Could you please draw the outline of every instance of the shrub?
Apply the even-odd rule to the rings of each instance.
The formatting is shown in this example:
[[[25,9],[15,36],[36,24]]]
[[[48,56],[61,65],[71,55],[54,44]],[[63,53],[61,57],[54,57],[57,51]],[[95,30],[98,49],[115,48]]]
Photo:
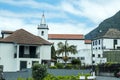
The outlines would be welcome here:
[[[73,66],[74,69],[79,69],[81,65],[81,61],[78,59],[73,59],[71,62]]]
[[[112,72],[112,73],[116,71],[119,71],[120,63],[102,63],[104,64],[99,64],[99,71],[102,72]]]
[[[33,78],[28,78],[25,80],[33,80]]]
[[[70,62],[74,65],[81,65],[81,61],[78,59],[74,59]]]
[[[56,63],[56,67],[59,69],[63,69],[64,65],[61,63]]]
[[[58,80],[56,77],[51,74],[49,74],[42,80]]]
[[[70,64],[67,64],[65,67],[65,69],[72,69],[74,67]]]
[[[55,66],[51,66],[48,68],[53,69],[57,69],[57,67]]]
[[[19,77],[19,78],[16,79],[18,80],[27,80],[24,78]]]
[[[78,80],[79,78],[79,76],[56,76],[49,74],[42,80]]]
[[[32,75],[34,79],[35,80],[43,80],[43,79],[47,74],[47,69],[45,65],[39,64],[34,64],[32,68]]]

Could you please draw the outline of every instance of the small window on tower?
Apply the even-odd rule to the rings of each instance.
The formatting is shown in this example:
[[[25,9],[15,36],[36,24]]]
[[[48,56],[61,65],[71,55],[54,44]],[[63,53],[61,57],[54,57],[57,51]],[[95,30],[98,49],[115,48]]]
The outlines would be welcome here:
[[[44,35],[44,31],[42,31],[41,33],[42,37]]]

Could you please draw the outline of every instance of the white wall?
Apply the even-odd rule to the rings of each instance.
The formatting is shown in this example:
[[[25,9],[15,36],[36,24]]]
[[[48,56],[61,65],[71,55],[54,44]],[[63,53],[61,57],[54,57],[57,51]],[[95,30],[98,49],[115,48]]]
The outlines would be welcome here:
[[[115,39],[103,39],[103,47],[105,47],[107,49],[113,49],[113,40]]]
[[[13,44],[7,43],[0,43],[0,65],[3,65],[4,68],[2,69],[5,71],[16,71],[17,67],[16,65],[17,63],[15,60],[14,55],[14,51],[15,53],[14,48],[15,48]]]
[[[120,39],[116,39],[118,40],[118,42],[117,46],[120,46]]]
[[[91,49],[91,44],[85,44],[84,40],[67,40],[67,43],[70,45],[74,45],[77,46],[77,50],[84,49]],[[48,40],[53,43],[54,43],[54,46],[57,51],[58,46],[56,45],[60,42],[61,42],[65,44],[65,42],[66,40]]]
[[[42,61],[42,59],[47,60],[51,60],[51,45],[44,45],[40,46],[40,57]]]
[[[27,68],[31,68],[32,66],[32,62],[34,61],[38,61],[40,64],[41,60],[42,59],[32,58],[19,58],[18,60],[18,64],[16,65],[19,65],[18,69],[20,70],[20,61],[26,61],[27,63]]]
[[[39,61],[40,64],[42,59],[47,60],[51,60],[51,45],[45,45],[37,47],[37,51],[39,55],[40,53],[40,58],[14,58],[14,54],[16,53],[16,49],[17,49],[15,45],[11,43],[12,44],[8,43],[0,43],[0,65],[3,65],[4,68],[2,69],[6,72],[16,71],[20,70],[20,61],[27,61],[27,68],[31,68],[32,64],[32,61]]]
[[[108,39],[104,38],[102,39],[101,39],[94,40],[94,44],[97,40],[97,45],[93,45],[93,50],[94,49],[100,49],[98,48],[103,49],[114,49],[114,39]],[[117,41],[117,42],[116,49],[118,45],[120,48],[120,39],[116,39]],[[98,44],[98,41],[100,40],[100,44]],[[92,43],[93,44],[93,40]]]
[[[108,60],[106,59],[101,58],[103,57],[103,51],[106,50],[114,49],[114,45],[113,42],[114,44],[114,39],[108,39],[104,38],[102,39],[101,39],[94,40],[94,44],[97,40],[97,45],[92,45],[93,49],[93,54],[95,54],[95,57],[93,59],[95,62],[95,64],[101,63],[101,61],[104,62]],[[120,42],[117,38],[118,41],[118,45],[115,46],[119,46],[120,43],[119,42]],[[100,53],[101,57],[99,58],[98,56]],[[100,44],[98,44],[98,41],[100,40]],[[92,42],[93,44],[93,41]],[[99,50],[99,48],[100,48],[100,49]]]
[[[39,36],[44,39],[47,40],[48,40],[48,29],[47,28],[45,29],[38,29],[38,36]],[[41,32],[44,31],[44,35],[41,35]]]
[[[80,50],[79,50],[77,54],[73,55],[69,55],[69,57],[76,58],[76,59],[79,58],[83,66],[84,64],[87,65],[91,65],[92,63],[92,59],[91,54],[92,56],[91,51],[90,49],[82,49]],[[59,59],[59,57],[57,61],[61,62],[59,63],[64,63],[63,59]],[[67,63],[71,63],[72,58],[71,60],[70,58],[67,62]],[[84,60],[82,59],[80,58],[84,58]],[[61,55],[60,55],[61,57],[63,56]]]
[[[79,51],[78,54],[75,55],[81,58],[82,57],[86,58],[83,60],[81,60],[82,64],[86,63],[84,64],[87,65],[93,64],[92,63],[92,59],[91,54],[92,56],[91,52],[91,49],[83,49]]]
[[[94,58],[93,56],[93,61],[95,61],[94,65],[95,63],[95,65],[103,62],[100,61],[102,61],[103,53],[102,49],[98,50],[94,49],[93,52],[93,53],[95,56]],[[97,56],[100,55],[100,57]]]

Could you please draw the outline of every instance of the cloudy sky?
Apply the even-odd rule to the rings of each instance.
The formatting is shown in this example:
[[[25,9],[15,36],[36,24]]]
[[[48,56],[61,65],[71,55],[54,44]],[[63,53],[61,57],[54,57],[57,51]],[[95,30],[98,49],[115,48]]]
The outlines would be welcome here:
[[[97,27],[103,20],[112,16],[117,12],[120,10],[120,0],[0,0],[0,31],[3,30],[11,30],[13,31],[21,28],[25,29],[30,32],[34,34],[37,34],[37,27],[39,23],[40,25],[41,16],[43,13],[44,12],[46,19],[46,23],[48,24],[49,28],[49,33],[64,34],[85,34]]]

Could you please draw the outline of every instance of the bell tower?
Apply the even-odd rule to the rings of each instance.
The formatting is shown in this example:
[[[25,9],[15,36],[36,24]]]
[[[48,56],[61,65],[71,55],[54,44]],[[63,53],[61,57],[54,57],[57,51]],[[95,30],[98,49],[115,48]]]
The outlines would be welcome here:
[[[46,23],[45,17],[43,12],[41,20],[41,22],[38,26],[37,30],[38,28],[38,36],[39,36],[44,39],[47,40],[48,40],[48,31],[49,29],[47,24]]]

